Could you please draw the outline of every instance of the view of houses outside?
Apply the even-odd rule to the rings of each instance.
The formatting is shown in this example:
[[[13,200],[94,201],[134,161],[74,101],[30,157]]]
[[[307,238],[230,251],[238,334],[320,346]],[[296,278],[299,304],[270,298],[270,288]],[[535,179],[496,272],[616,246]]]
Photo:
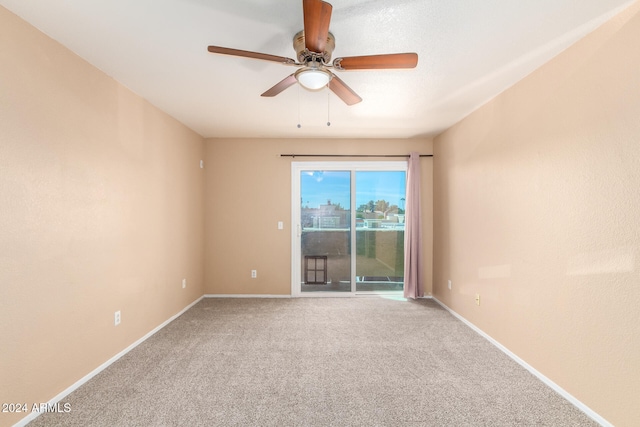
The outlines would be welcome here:
[[[404,253],[404,219],[405,173],[393,171],[367,172],[356,172],[356,209],[355,213],[356,231],[356,291],[377,290],[401,290],[403,285]],[[331,171],[308,174],[306,180],[301,178],[301,191],[302,261],[303,283],[309,283],[305,278],[305,271],[309,274],[309,268],[305,269],[305,257],[326,257],[326,283],[303,284],[303,291],[351,291],[351,222],[350,171]],[[321,194],[327,198],[320,202]],[[388,199],[375,197],[384,196]]]

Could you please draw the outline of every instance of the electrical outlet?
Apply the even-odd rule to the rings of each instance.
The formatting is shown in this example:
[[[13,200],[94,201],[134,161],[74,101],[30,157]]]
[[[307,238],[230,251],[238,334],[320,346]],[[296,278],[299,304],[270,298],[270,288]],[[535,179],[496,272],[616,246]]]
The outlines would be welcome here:
[[[476,294],[476,299],[475,297],[476,303],[479,307],[480,303],[480,294]]]
[[[448,280],[448,289],[451,290],[452,288],[452,281],[450,280]]]
[[[183,289],[186,288],[187,284],[187,279],[185,278],[183,279],[182,280],[182,287]]]
[[[121,323],[121,313],[120,311],[116,311],[114,314],[114,325],[117,326]]]
[[[257,278],[257,270],[251,270],[251,278]]]

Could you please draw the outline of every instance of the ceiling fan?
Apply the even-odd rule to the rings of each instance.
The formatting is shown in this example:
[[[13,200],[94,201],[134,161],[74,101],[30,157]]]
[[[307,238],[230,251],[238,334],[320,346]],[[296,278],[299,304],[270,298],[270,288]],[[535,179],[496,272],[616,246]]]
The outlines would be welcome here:
[[[277,95],[297,82],[307,89],[318,90],[327,86],[349,106],[361,102],[362,98],[333,73],[331,69],[342,71],[347,70],[388,69],[413,68],[417,65],[418,57],[416,53],[408,53],[386,54],[337,58],[330,62],[332,53],[335,47],[335,38],[329,31],[332,9],[332,5],[322,0],[303,0],[304,29],[296,34],[293,39],[293,46],[296,52],[297,60],[285,57],[217,46],[208,46],[208,51],[213,53],[244,57],[276,62],[286,65],[301,67],[265,92],[261,96],[272,97]]]

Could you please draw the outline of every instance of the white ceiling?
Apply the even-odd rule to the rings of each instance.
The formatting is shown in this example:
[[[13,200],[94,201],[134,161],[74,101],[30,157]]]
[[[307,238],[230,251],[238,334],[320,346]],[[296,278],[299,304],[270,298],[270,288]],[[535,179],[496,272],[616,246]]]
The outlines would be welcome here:
[[[302,27],[302,0],[0,0],[1,4],[147,100],[205,137],[309,137],[398,138],[428,136],[441,132],[531,72],[634,1],[622,0],[331,0],[333,11],[330,29],[337,41],[333,57],[405,52],[419,53],[417,69],[336,72],[364,101],[349,108],[328,89],[313,93],[294,86],[272,99],[259,95],[296,69],[276,63],[207,53],[208,44],[295,58],[291,39]]]

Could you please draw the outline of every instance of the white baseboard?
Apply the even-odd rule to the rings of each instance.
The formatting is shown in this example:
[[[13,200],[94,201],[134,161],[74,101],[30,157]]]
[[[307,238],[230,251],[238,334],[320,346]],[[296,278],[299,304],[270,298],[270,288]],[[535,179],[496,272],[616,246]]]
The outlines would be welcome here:
[[[291,298],[291,295],[285,294],[205,294],[202,298]]]
[[[402,299],[406,299],[400,294],[396,295],[396,292],[390,293],[379,292],[365,293],[350,293],[352,292],[336,293],[310,292],[303,295],[273,294],[205,294],[202,298],[288,298],[311,297],[325,298],[328,297],[365,297],[369,296],[384,297],[397,297]],[[432,296],[428,295],[417,299],[432,299]]]
[[[436,298],[431,298],[435,301],[450,313],[503,352],[512,359],[523,367],[564,398],[580,410],[590,418],[604,427],[613,427],[613,425],[605,419],[576,398],[557,384],[541,373],[497,341],[469,321],[454,311]]]
[[[193,302],[145,335],[123,350],[102,364],[69,387],[50,400],[47,404],[49,407],[55,405],[71,393],[109,366],[150,337],[174,320],[200,301],[204,297],[200,297]],[[41,413],[37,412],[33,412],[18,422],[12,427],[21,427],[25,426],[40,415]]]

